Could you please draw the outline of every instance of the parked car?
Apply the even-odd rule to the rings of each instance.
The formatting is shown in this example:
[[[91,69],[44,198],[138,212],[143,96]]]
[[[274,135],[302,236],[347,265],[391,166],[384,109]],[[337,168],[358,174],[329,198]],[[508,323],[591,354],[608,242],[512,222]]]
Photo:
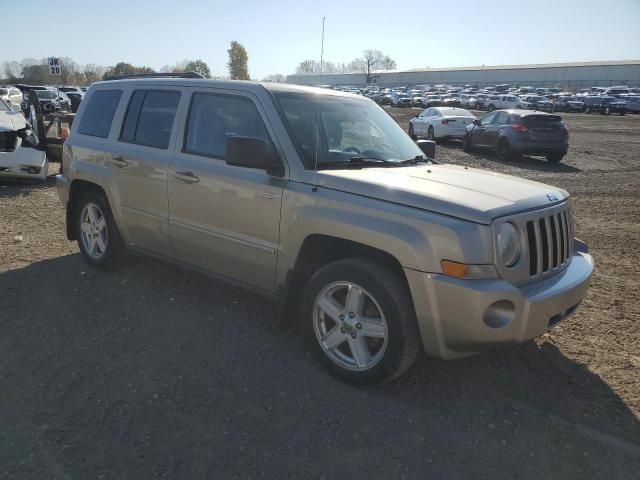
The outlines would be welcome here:
[[[64,92],[56,92],[55,90],[36,90],[36,94],[40,103],[41,108],[45,113],[49,113],[57,111],[70,111],[71,107],[71,102]]]
[[[10,104],[20,105],[23,101],[23,95],[21,91],[17,88],[12,86],[5,86],[0,88],[0,99],[1,99]]]
[[[640,96],[626,96],[625,95],[624,100],[626,103],[626,111],[632,113],[640,113]]]
[[[485,104],[487,104],[488,111],[493,111],[497,109],[527,109],[531,108],[531,104],[528,102],[515,95],[492,95],[485,100]]]
[[[71,103],[71,106],[70,111],[74,113],[76,113],[79,106],[81,102],[83,97],[83,93],[73,92],[67,92],[66,95]]]
[[[623,100],[610,96],[599,95],[597,96],[592,96],[584,97],[584,112],[588,114],[592,112],[598,112],[604,115],[609,115],[613,113],[617,113],[620,115],[625,115],[627,110],[627,103]]]
[[[0,98],[0,178],[12,178],[45,181],[48,173],[48,162],[45,152],[36,149],[38,142],[23,114],[19,111],[14,111],[8,103]]]
[[[397,107],[406,107],[411,106],[413,101],[412,97],[407,94],[403,92],[392,92],[391,95],[391,105]]]
[[[360,385],[393,380],[410,366],[422,348],[430,356],[447,359],[458,358],[493,346],[518,343],[540,336],[572,314],[586,294],[594,263],[584,244],[575,240],[568,192],[555,187],[475,169],[432,163],[433,143],[422,139],[417,145],[386,112],[368,98],[334,91],[279,84],[180,78],[102,81],[92,85],[79,109],[64,149],[61,174],[57,178],[58,194],[66,212],[68,238],[77,241],[82,257],[91,267],[114,268],[126,248],[170,260],[259,291],[276,302],[283,322],[297,322],[311,351],[332,374]]]
[[[606,89],[602,94],[603,95],[609,96],[613,96],[617,97],[621,95],[625,95],[630,93],[630,91],[629,87],[625,86],[614,86]]]
[[[477,108],[477,100],[474,94],[460,94],[459,99],[459,103],[460,107],[473,109]]]
[[[584,103],[580,97],[569,95],[564,95],[556,97],[554,104],[554,111],[577,112],[582,112],[584,108]]]
[[[500,160],[507,161],[518,154],[545,156],[550,163],[559,163],[568,151],[568,131],[560,116],[528,110],[514,110],[501,110],[489,113],[467,126],[466,133],[463,139],[463,146],[465,151],[470,151],[478,147],[494,150]]]
[[[61,86],[63,87],[59,87],[59,91],[66,93],[73,93],[84,94],[84,93],[81,88],[82,87],[68,86]]]
[[[465,109],[452,107],[431,107],[421,112],[410,120],[408,133],[414,139],[421,137],[425,137],[430,140],[434,140],[453,138],[462,139],[466,132],[466,126],[472,123],[476,118],[472,113]]]
[[[529,104],[529,108],[533,110],[543,111],[548,112],[553,112],[554,104],[550,100],[543,96],[539,95],[527,95],[522,97],[521,96],[521,100]]]
[[[476,109],[481,110],[487,109],[487,105],[485,103],[487,99],[488,99],[490,95],[486,93],[477,93],[475,94],[476,102]]]

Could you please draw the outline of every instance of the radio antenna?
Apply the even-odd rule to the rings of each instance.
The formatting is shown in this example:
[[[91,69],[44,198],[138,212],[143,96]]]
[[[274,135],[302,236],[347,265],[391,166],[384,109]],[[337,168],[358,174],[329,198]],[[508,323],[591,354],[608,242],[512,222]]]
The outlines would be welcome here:
[[[314,178],[313,183],[312,192],[317,192],[318,188],[317,187],[318,163],[318,151],[320,123],[320,112],[318,109],[317,118],[316,129],[315,152],[314,174]]]

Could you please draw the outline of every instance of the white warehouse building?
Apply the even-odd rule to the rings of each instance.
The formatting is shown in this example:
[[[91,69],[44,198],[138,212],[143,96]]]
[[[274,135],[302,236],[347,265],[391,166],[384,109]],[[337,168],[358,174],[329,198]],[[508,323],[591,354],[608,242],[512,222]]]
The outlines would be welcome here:
[[[545,87],[558,86],[562,88],[575,89],[594,86],[626,85],[632,87],[640,87],[640,60],[587,62],[514,65],[484,66],[447,68],[424,68],[399,71],[379,71],[374,73],[374,82],[380,86],[393,86],[427,84],[433,85],[442,84],[461,86],[468,84],[480,87],[504,84]],[[302,85],[325,85],[366,86],[366,75],[361,73],[310,73],[308,74],[292,74],[287,77],[287,82]]]

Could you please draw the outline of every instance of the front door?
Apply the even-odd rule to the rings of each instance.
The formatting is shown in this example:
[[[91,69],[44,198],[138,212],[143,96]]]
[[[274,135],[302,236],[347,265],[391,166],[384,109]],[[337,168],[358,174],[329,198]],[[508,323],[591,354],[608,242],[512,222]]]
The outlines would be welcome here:
[[[493,112],[485,115],[479,121],[479,125],[475,125],[471,132],[472,140],[472,144],[475,146],[487,146],[487,140],[485,137],[485,133],[488,127],[493,120],[496,114],[497,113]]]
[[[484,137],[485,145],[494,148],[497,146],[497,140],[500,134],[502,129],[508,122],[508,113],[504,111],[498,111],[496,115],[492,121],[487,127],[484,133]]]
[[[186,123],[182,128],[175,156],[169,168],[169,227],[177,259],[185,263],[240,282],[268,291],[274,290],[282,195],[286,180],[268,175],[265,171],[234,166],[225,163],[226,137],[235,135],[272,141],[258,103],[250,94],[232,94],[205,89],[193,91]]]

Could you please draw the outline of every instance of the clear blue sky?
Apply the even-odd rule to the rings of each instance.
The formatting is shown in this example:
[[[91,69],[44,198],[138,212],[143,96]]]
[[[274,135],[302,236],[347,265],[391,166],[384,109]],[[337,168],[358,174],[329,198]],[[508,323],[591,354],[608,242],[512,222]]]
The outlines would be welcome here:
[[[231,40],[238,40],[248,49],[250,76],[257,79],[273,73],[291,74],[303,59],[320,59],[321,17],[326,16],[325,59],[337,63],[350,61],[367,48],[377,48],[395,59],[399,68],[436,67],[577,61],[640,59],[640,0],[559,0],[507,1],[477,0],[402,2],[387,0],[319,0],[315,1],[249,0],[147,0],[63,1],[64,8],[54,7],[50,0],[30,0],[24,5],[3,0],[13,6],[3,9],[2,37],[12,39],[0,53],[0,61],[51,56],[67,56],[82,64],[92,63],[112,65],[119,61],[158,68],[188,58],[200,58],[208,63],[214,75],[226,75],[227,46]],[[25,19],[37,19],[34,32],[25,36]],[[55,35],[56,19],[60,21],[60,36]]]

